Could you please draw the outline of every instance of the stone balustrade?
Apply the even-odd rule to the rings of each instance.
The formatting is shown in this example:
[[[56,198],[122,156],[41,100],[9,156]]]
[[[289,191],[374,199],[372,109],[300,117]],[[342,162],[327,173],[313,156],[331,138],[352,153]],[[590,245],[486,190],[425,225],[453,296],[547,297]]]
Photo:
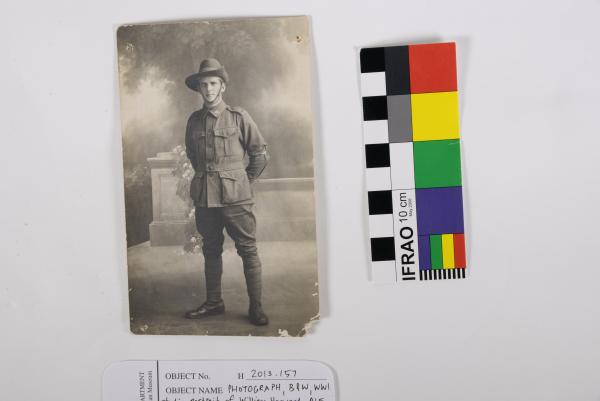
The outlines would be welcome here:
[[[315,240],[314,178],[275,178],[273,179],[261,179],[254,185],[255,199],[255,211],[257,219],[257,235],[259,241],[306,240]],[[170,152],[160,152],[157,156],[147,159],[151,169],[153,213],[153,220],[150,224],[150,242],[152,246],[170,245],[183,245],[186,239],[185,229],[189,222],[187,214],[187,204],[176,194],[177,182],[178,178],[171,173],[176,164],[176,156]]]

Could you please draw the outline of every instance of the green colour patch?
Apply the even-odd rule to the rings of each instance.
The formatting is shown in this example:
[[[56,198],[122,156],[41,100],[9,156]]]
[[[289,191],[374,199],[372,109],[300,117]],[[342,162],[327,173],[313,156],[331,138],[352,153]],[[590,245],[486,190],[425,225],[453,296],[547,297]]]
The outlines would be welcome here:
[[[444,187],[461,186],[461,169],[460,150],[459,139],[453,140],[441,140],[417,142],[413,142],[414,160],[415,184],[416,188],[429,188]]]
[[[442,239],[441,235],[433,234],[435,235],[430,235],[430,243],[431,261],[431,265],[432,269],[443,269],[442,244]]]

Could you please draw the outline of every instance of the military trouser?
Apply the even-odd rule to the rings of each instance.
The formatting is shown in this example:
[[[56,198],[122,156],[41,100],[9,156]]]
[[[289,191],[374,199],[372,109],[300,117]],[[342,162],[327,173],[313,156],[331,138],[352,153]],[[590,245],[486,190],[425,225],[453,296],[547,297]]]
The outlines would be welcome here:
[[[234,241],[237,252],[242,259],[248,294],[251,304],[260,304],[262,291],[261,276],[261,263],[257,253],[256,240],[256,220],[250,204],[211,208],[197,207],[195,213],[197,230],[203,238],[203,252],[205,260],[205,271],[207,298],[207,304],[214,305],[222,302],[221,280],[222,274],[222,255],[224,239],[223,228]]]

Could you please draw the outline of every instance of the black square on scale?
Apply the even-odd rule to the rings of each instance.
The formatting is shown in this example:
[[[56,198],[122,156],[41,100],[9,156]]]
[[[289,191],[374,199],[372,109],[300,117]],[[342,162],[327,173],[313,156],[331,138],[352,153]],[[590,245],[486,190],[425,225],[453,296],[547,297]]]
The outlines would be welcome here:
[[[372,96],[368,97],[362,97],[363,105],[363,115],[364,121],[381,120],[385,120],[388,118],[387,101],[387,96]]]
[[[369,144],[365,145],[366,161],[366,167],[369,168],[386,167],[390,167],[390,160],[389,143],[381,143],[379,144]]]
[[[381,72],[385,70],[385,55],[383,46],[378,48],[367,48],[361,49],[360,54],[361,73]]]
[[[386,190],[382,191],[368,191],[368,197],[369,215],[389,214],[393,214],[392,195],[391,190]]]
[[[403,95],[410,94],[410,78],[409,57],[408,46],[400,46],[396,47],[385,47],[386,79],[386,87],[387,95]]]
[[[382,261],[395,260],[395,254],[394,237],[382,237],[380,238],[370,238],[371,246],[371,253],[372,261]]]

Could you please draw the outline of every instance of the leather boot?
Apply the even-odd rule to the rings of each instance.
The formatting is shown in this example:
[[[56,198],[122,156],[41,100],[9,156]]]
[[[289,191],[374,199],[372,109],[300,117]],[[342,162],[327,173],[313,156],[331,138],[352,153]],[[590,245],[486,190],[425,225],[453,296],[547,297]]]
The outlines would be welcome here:
[[[186,312],[185,317],[189,319],[200,319],[209,316],[219,315],[225,313],[225,306],[222,301],[218,304],[210,304],[207,302],[203,303],[200,307],[194,310]]]
[[[223,314],[225,311],[225,306],[222,297],[221,283],[222,271],[222,257],[212,259],[205,259],[205,273],[206,295],[206,301],[198,308],[185,313],[185,317],[189,319],[199,319],[207,316],[211,316]]]
[[[244,271],[249,299],[250,303],[248,315],[251,323],[258,326],[267,325],[269,321],[267,316],[263,311],[261,302],[262,294],[261,269],[260,260],[256,257],[244,261]]]
[[[267,316],[263,311],[261,302],[251,301],[249,309],[249,319],[252,324],[259,326],[267,325],[270,322]]]
[[[222,287],[221,283],[223,267],[222,256],[214,259],[205,259],[205,275],[206,297],[206,304],[212,305],[223,304],[222,295]]]

